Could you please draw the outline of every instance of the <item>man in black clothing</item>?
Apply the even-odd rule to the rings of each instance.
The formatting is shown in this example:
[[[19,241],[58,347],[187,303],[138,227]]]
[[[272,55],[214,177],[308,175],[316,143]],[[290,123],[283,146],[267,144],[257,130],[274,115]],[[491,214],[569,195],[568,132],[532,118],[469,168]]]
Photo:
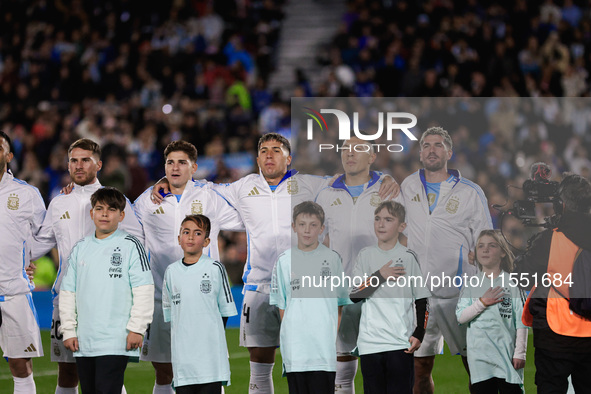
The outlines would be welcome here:
[[[556,228],[543,231],[536,235],[527,251],[516,259],[515,268],[519,278],[528,277],[530,284],[524,288],[531,290],[536,274],[538,285],[532,292],[524,310],[524,319],[529,318],[533,327],[536,371],[535,380],[539,393],[566,393],[568,389],[568,377],[571,376],[573,385],[577,393],[589,392],[591,385],[591,322],[569,310],[569,290],[572,297],[575,285],[563,285],[553,280],[555,274],[560,273],[564,282],[567,275],[573,271],[573,267],[591,267],[591,182],[585,178],[574,174],[565,174],[559,188],[559,193],[563,206],[563,212],[560,217]],[[571,275],[572,282],[585,279]],[[551,281],[541,279],[545,274],[547,279],[549,273]],[[521,286],[526,281],[520,281]],[[591,283],[585,283],[589,288]]]

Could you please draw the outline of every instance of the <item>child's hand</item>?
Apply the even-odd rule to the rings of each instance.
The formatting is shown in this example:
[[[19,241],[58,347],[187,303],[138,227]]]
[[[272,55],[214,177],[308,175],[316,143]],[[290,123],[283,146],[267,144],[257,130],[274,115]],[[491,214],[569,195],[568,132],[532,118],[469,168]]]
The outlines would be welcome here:
[[[391,265],[393,261],[389,260],[385,265],[380,268],[379,272],[382,277],[387,280],[391,277],[395,278],[395,279],[405,274],[406,272],[404,268],[405,267],[397,266],[392,267],[389,265]]]
[[[487,290],[479,300],[487,307],[491,306],[498,303],[502,301],[504,294],[503,288],[499,286],[495,286],[497,287],[487,289]]]
[[[129,350],[134,350],[142,347],[143,341],[143,336],[140,334],[132,332],[130,332],[127,337],[127,345],[126,349]]]
[[[405,353],[410,354],[414,353],[417,349],[418,350],[422,342],[413,336],[411,336],[409,340],[411,347],[406,350],[405,349]]]
[[[77,337],[74,337],[64,340],[64,346],[71,351],[74,352],[79,350],[79,345]]]
[[[513,366],[515,370],[523,369],[525,366],[526,361],[522,359],[513,358],[512,361]]]

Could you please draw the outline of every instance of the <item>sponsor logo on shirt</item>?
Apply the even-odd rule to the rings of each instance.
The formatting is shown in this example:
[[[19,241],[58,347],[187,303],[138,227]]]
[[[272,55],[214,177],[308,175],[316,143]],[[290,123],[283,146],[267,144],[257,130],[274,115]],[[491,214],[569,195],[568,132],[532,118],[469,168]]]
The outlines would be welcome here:
[[[499,305],[499,309],[500,315],[502,318],[511,319],[512,315],[512,301],[510,297],[509,296],[505,296]],[[509,289],[505,288],[504,291],[507,294],[509,294]]]
[[[177,294],[173,294],[171,298],[171,301],[173,305],[179,305],[181,301],[181,297],[180,293],[175,293]]]
[[[71,218],[68,211],[66,211],[60,218],[60,220],[68,219],[72,219]]]
[[[159,207],[158,209],[153,212],[153,214],[164,214],[164,212],[163,207]]]
[[[122,269],[120,266],[122,262],[121,249],[117,246],[113,251],[110,261],[112,267],[109,268],[109,278],[117,279],[118,278],[122,278]]]
[[[256,185],[250,192],[247,196],[256,196],[260,195],[260,193],[257,188]]]
[[[420,201],[420,196],[421,195],[417,194],[410,200],[416,202],[420,202],[421,200]]]
[[[446,205],[446,211],[451,214],[455,214],[457,212],[460,202],[456,195],[450,198],[450,199]]]
[[[300,289],[301,284],[300,279],[294,279],[290,282],[291,288],[292,286],[292,291],[295,291]]]
[[[15,193],[11,193],[8,198],[7,203],[7,208],[11,210],[18,210],[20,204],[19,203],[19,196]]]
[[[331,205],[332,206],[342,205],[342,203],[340,199],[341,198],[337,198]]]

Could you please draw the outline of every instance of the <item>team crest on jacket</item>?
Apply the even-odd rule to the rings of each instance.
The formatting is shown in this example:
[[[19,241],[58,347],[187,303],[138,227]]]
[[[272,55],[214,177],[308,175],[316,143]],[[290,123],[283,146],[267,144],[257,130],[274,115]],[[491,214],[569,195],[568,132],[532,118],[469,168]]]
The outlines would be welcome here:
[[[287,191],[289,195],[297,194],[299,190],[299,188],[296,180],[292,178],[290,178],[287,182]]]
[[[121,265],[122,260],[121,253],[120,254],[121,250],[119,247],[116,247],[111,257],[111,265],[115,266],[116,267],[120,265]]]
[[[209,294],[211,291],[211,283],[209,275],[206,272],[202,277],[200,288],[201,292],[205,294]]]
[[[191,205],[191,214],[195,215],[198,214],[203,214],[203,207],[202,203],[198,200],[194,200]]]
[[[11,210],[18,210],[19,206],[19,196],[15,193],[11,193],[7,201],[7,208]]]
[[[377,207],[382,201],[378,194],[379,193],[373,192],[370,198],[370,205],[374,207]]]
[[[457,211],[460,203],[459,199],[455,196],[451,197],[446,206],[446,211],[451,214],[455,214]]]

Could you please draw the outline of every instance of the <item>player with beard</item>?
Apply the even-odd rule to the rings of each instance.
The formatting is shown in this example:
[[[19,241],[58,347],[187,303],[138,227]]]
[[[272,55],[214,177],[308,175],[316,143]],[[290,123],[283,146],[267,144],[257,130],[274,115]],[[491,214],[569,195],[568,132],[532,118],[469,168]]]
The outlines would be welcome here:
[[[2,236],[0,244],[0,312],[0,346],[7,361],[14,383],[14,393],[36,393],[36,387],[34,383],[31,357],[43,357],[40,332],[31,293],[33,287],[24,271],[30,262],[29,240],[39,229],[45,214],[45,205],[41,196],[36,188],[14,177],[7,169],[13,156],[10,138],[0,130],[0,232]]]
[[[462,177],[458,171],[447,168],[447,162],[451,159],[453,144],[448,132],[440,127],[432,127],[425,131],[420,140],[420,160],[423,164],[424,168],[407,177],[401,187],[408,216],[407,224],[408,247],[417,253],[420,267],[424,277],[450,277],[461,276],[465,273],[470,276],[476,273],[476,268],[469,263],[468,254],[475,247],[478,235],[483,230],[493,228],[486,198],[481,188],[474,183]],[[415,393],[433,393],[434,385],[431,374],[436,354],[440,354],[443,349],[443,338],[447,342],[452,354],[460,354],[467,370],[465,327],[458,326],[455,315],[455,311],[461,286],[442,286],[429,289],[433,295],[429,301],[429,317],[425,335],[421,347],[415,354]]]
[[[97,173],[102,168],[101,149],[99,145],[90,139],[79,139],[70,145],[68,152],[68,170],[74,187],[67,190],[53,199],[50,203],[42,226],[32,245],[32,256],[34,260],[44,255],[50,250],[57,245],[59,256],[59,268],[57,277],[52,289],[53,307],[51,338],[51,360],[58,363],[58,385],[56,389],[56,394],[64,394],[77,393],[78,377],[76,363],[71,351],[65,348],[59,330],[61,322],[59,315],[59,292],[62,280],[67,272],[69,255],[74,245],[80,240],[95,231],[95,226],[89,213],[91,209],[90,197],[97,190],[103,187],[98,180]],[[126,198],[125,217],[121,223],[120,228],[133,235],[143,244],[144,236],[142,226],[135,214],[130,202]]]

